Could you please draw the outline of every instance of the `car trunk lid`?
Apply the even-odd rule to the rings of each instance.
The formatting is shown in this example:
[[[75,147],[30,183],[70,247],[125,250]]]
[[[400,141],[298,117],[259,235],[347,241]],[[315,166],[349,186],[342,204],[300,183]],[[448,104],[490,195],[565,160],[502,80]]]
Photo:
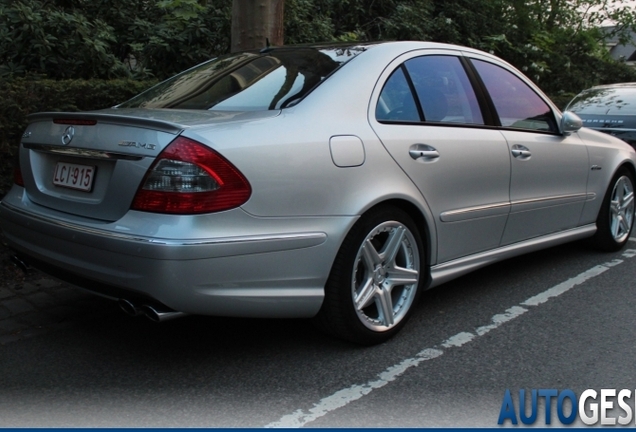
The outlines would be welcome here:
[[[137,191],[148,169],[161,151],[177,137],[183,130],[223,123],[256,119],[276,116],[280,111],[238,112],[223,112],[183,110],[111,109],[94,112],[72,113],[40,113],[29,116],[30,122],[22,138],[20,165],[26,191],[30,200],[42,206],[75,215],[107,221],[114,221],[122,217],[129,209]]]

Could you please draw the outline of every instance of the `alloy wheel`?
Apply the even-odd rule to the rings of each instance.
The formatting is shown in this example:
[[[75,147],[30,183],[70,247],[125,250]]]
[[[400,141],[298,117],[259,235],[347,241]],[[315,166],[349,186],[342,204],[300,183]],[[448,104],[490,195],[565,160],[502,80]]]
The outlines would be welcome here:
[[[374,228],[366,237],[360,246],[355,259],[352,277],[352,295],[356,313],[361,322],[368,328],[376,332],[382,332],[390,329],[399,323],[407,314],[417,293],[420,271],[420,259],[416,241],[412,233],[404,224],[394,221],[386,221]]]

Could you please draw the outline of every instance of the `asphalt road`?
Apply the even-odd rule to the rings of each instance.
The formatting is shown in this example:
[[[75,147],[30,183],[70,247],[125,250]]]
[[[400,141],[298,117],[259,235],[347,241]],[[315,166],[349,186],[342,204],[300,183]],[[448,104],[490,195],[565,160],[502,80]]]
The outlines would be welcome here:
[[[495,264],[425,293],[411,321],[397,337],[377,347],[363,348],[323,336],[307,320],[260,320],[189,317],[160,324],[124,315],[112,302],[77,291],[37,274],[13,283],[6,278],[10,271],[4,254],[5,279],[0,286],[0,427],[150,426],[251,427],[274,426],[309,427],[496,426],[506,388],[517,398],[519,389],[572,389],[578,396],[584,389],[636,389],[635,299],[636,241],[630,241],[626,250],[610,254],[593,251],[580,242],[554,248]],[[536,425],[545,425],[541,410]]]

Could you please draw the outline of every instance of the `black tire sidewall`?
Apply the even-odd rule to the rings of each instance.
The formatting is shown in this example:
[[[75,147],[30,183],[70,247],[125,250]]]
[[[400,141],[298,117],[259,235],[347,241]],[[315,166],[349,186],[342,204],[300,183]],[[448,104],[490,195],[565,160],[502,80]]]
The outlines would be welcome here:
[[[334,262],[329,278],[325,287],[325,300],[319,313],[333,335],[363,345],[374,345],[388,340],[401,330],[412,314],[421,294],[423,281],[425,277],[425,254],[419,230],[407,212],[395,207],[380,207],[369,212],[358,220],[346,237]],[[356,313],[351,290],[351,279],[358,251],[368,234],[379,225],[388,221],[398,222],[406,227],[414,237],[419,256],[419,280],[415,295],[409,309],[401,321],[388,330],[380,332],[373,331],[364,325]]]
[[[624,167],[617,171],[609,185],[603,200],[596,223],[597,227],[597,231],[592,238],[593,245],[600,250],[612,252],[622,249],[629,240],[633,227],[633,221],[629,232],[624,241],[618,243],[612,235],[610,227],[610,220],[611,216],[610,205],[613,191],[619,179],[624,176],[630,180],[632,187],[634,191],[634,177],[630,170]]]

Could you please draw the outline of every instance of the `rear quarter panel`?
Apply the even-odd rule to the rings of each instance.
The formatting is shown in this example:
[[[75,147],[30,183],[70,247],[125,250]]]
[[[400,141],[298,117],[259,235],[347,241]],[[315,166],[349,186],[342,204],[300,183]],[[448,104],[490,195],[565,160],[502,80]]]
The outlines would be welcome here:
[[[182,134],[205,142],[231,161],[248,179],[253,189],[252,196],[242,208],[250,214],[269,217],[288,216],[310,216],[359,215],[375,203],[389,198],[405,198],[422,202],[421,194],[386,151],[368,123],[367,113],[370,96],[377,80],[386,63],[375,56],[364,58],[378,48],[374,48],[368,52],[360,55],[323,83],[295,107],[284,109],[279,117],[257,121],[188,129]],[[364,144],[364,162],[358,166],[340,168],[334,163],[330,149],[330,138],[344,135],[357,136]]]

